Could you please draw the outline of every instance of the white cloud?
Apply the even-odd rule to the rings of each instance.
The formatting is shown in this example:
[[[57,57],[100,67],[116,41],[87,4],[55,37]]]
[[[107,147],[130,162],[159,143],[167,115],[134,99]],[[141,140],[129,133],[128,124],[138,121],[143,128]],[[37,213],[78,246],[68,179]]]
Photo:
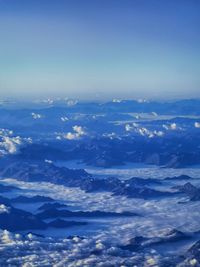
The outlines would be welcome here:
[[[29,263],[35,266],[42,266],[46,265],[59,267],[66,266],[86,266],[90,267],[95,266],[107,266],[107,264],[114,266],[160,266],[159,262],[163,257],[155,250],[147,249],[147,251],[136,253],[122,251],[118,246],[127,244],[132,237],[141,235],[148,237],[164,236],[173,228],[177,228],[183,231],[195,231],[199,229],[200,210],[199,204],[194,202],[183,205],[177,203],[182,197],[162,199],[158,200],[128,199],[122,196],[114,196],[108,192],[90,193],[86,193],[77,188],[69,188],[62,186],[43,182],[29,183],[6,178],[3,183],[11,184],[23,188],[23,192],[28,192],[32,195],[37,195],[41,194],[52,197],[57,201],[61,201],[65,204],[72,205],[74,210],[78,207],[79,210],[90,210],[119,211],[119,202],[120,204],[120,211],[129,211],[141,213],[143,217],[126,218],[122,218],[106,221],[106,228],[102,229],[96,228],[91,237],[90,227],[88,227],[89,236],[85,231],[81,233],[86,237],[83,239],[79,237],[68,238],[69,230],[64,232],[63,238],[48,237],[44,238],[40,238],[30,234],[25,237],[20,235],[12,234],[7,231],[0,231],[0,244],[2,255],[0,263],[3,267],[4,260],[9,260],[10,265],[23,266]],[[91,252],[95,250],[100,253],[97,257]],[[165,249],[172,247],[165,245]]]
[[[70,99],[66,99],[67,106],[70,107],[75,105],[79,102],[76,100]]]
[[[138,124],[134,122],[133,124],[132,122],[133,127],[137,128],[138,127],[140,126]]]
[[[79,138],[79,135],[76,133],[74,133],[68,132],[65,136],[66,139],[70,140],[74,140]]]
[[[4,204],[0,204],[0,214],[5,213],[9,213],[9,207],[5,206]]]
[[[112,102],[115,103],[121,103],[123,101],[119,99],[113,99]]]
[[[21,145],[22,142],[20,137],[12,137],[12,138],[7,136],[5,137],[3,137],[3,139],[1,143],[0,142],[0,146],[4,147],[7,152],[11,154],[12,154],[16,153],[18,149],[18,145]]]
[[[166,130],[174,130],[172,131],[177,130],[181,130],[181,127],[178,127],[176,123],[172,123],[168,125],[164,124],[161,126]]]
[[[5,129],[1,129],[0,132],[0,154],[4,155],[5,154],[13,154],[17,153],[19,148],[23,145],[27,143],[31,143],[32,142],[31,138],[22,138],[19,136],[13,136],[13,132]]]
[[[125,126],[125,130],[128,132],[134,132],[139,134],[143,136],[146,136],[150,138],[157,137],[155,136],[161,137],[165,134],[164,133],[163,131],[159,131],[155,130],[153,131],[146,129],[148,128],[143,127],[139,128],[139,125],[137,123],[133,123],[131,124],[126,124]]]
[[[156,129],[153,133],[158,136],[161,137],[165,134],[164,133],[163,131],[156,131]]]
[[[61,117],[61,121],[64,122],[68,121],[69,120],[68,117],[64,116],[65,117]]]
[[[142,117],[139,115],[135,115],[136,120],[137,119],[140,119]]]
[[[82,127],[80,126],[75,125],[74,127],[73,125],[73,130],[79,134],[80,135],[84,135],[85,133]]]
[[[86,136],[86,133],[82,126],[76,126],[78,125],[73,126],[73,128],[74,132],[69,132],[63,137],[69,140],[75,140],[80,138],[84,136],[85,134]]]
[[[170,129],[172,130],[176,130],[177,128],[177,127],[176,123],[172,123],[171,125],[170,123]]]
[[[37,119],[41,119],[42,117],[42,115],[37,113],[31,113],[32,117],[32,118],[36,120]]]
[[[130,131],[134,128],[129,124],[126,124],[125,126],[125,130],[129,132]]]
[[[49,98],[48,99],[36,100],[35,103],[42,103],[52,105],[54,102],[54,100]]]
[[[169,130],[169,127],[167,125],[163,124],[162,126],[165,130]]]
[[[117,138],[120,139],[121,139],[116,133],[112,132],[113,133],[105,133],[101,136],[106,137],[112,140]]]
[[[137,102],[140,103],[147,103],[150,102],[146,99],[138,99]]]
[[[200,128],[200,122],[195,122],[194,124],[195,128]]]
[[[45,163],[53,164],[52,163],[54,162],[51,160],[45,159]]]

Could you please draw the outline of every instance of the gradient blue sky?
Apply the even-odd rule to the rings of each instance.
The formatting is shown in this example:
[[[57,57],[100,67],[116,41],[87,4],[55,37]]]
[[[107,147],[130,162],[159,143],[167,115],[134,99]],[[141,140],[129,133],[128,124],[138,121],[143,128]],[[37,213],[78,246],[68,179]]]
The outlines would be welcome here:
[[[129,98],[142,97],[155,98],[200,97],[200,0],[194,0],[0,0],[0,97],[17,97],[62,96],[86,98],[109,98],[116,97]]]

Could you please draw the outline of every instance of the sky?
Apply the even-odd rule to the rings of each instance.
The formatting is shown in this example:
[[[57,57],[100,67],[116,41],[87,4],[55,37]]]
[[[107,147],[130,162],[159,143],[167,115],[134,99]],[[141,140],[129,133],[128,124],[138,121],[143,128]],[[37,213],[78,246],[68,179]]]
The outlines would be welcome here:
[[[20,98],[61,96],[85,99],[128,98],[193,98],[200,97],[200,0],[194,0],[48,0],[0,0],[0,97],[16,97]]]

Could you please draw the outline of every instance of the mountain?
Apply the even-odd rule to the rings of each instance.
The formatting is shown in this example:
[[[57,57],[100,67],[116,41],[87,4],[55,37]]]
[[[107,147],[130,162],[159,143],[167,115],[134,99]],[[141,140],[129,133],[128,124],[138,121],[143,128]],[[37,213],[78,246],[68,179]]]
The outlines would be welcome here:
[[[189,196],[190,201],[200,201],[200,188],[198,188],[193,185],[189,182],[185,183],[184,185],[180,186],[176,186],[175,188],[179,190],[179,191],[184,193]]]
[[[33,229],[44,229],[47,227],[45,223],[36,216],[28,212],[18,209],[14,208],[11,206],[0,205],[0,228],[2,229],[6,229],[11,231],[15,231]]]
[[[63,210],[65,209],[59,210],[54,208],[50,208],[52,209],[49,209],[37,214],[37,217],[43,220],[45,219],[61,217],[64,217],[68,218],[73,217],[80,217],[93,218],[98,217],[102,218],[107,217],[128,217],[137,216],[139,215],[134,213],[128,212],[123,212],[119,213],[115,212],[108,212],[96,210],[97,211],[77,211]]]

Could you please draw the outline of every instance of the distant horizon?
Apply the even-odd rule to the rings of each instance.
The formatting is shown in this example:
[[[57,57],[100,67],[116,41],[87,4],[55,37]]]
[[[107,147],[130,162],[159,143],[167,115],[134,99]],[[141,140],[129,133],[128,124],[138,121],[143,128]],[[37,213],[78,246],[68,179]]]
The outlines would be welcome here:
[[[152,101],[170,101],[194,99],[200,99],[200,94],[188,94],[182,95],[184,94],[178,95],[164,95],[164,96],[157,94],[159,95],[148,95],[144,94],[140,95],[135,94],[122,94],[118,95],[106,94],[101,94],[89,95],[85,94],[81,95],[71,94],[42,94],[24,95],[26,94],[20,95],[21,94],[8,95],[6,96],[0,93],[0,100],[8,100],[25,101],[32,101],[45,99],[49,99],[58,100],[59,98],[63,100],[66,99],[75,99],[82,102],[83,101],[89,102],[104,101],[112,101],[113,99],[124,100],[135,100],[144,99]]]
[[[34,96],[36,97],[29,97],[25,98],[17,97],[0,97],[0,106],[3,102],[8,103],[13,103],[11,102],[21,103],[33,103],[37,104],[38,103],[51,104],[51,101],[53,101],[52,104],[55,103],[71,101],[77,101],[77,103],[101,103],[114,102],[119,103],[125,101],[135,101],[140,103],[157,102],[168,102],[189,101],[200,101],[200,96],[198,97],[181,97],[161,98],[152,98],[138,97],[122,98],[118,97],[96,98],[79,98],[75,97],[59,96],[39,97]]]

